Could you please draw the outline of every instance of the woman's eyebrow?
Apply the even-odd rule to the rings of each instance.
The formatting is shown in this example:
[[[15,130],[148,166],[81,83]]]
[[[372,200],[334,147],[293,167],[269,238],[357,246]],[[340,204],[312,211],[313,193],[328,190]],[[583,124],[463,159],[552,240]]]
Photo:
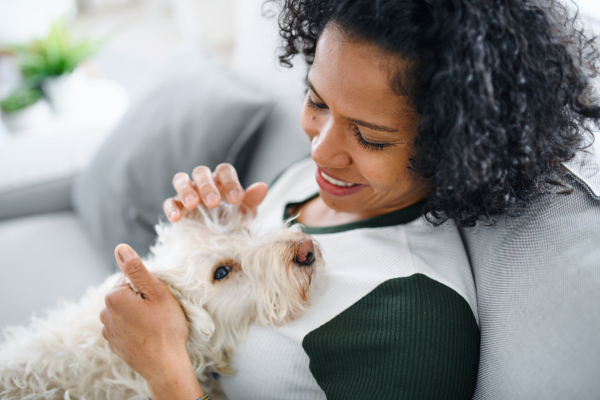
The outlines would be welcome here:
[[[345,117],[343,118],[357,125],[365,127],[374,130],[396,133],[398,131],[395,129],[370,123],[360,120]],[[311,91],[322,101],[322,97],[318,93],[308,78],[307,80],[307,84]]]

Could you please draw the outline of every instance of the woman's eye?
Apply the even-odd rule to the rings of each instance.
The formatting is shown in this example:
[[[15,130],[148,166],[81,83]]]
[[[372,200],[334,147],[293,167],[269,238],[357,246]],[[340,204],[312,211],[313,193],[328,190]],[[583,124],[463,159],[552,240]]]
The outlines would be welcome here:
[[[366,141],[363,137],[357,126],[355,129],[355,136],[359,145],[363,148],[374,151],[380,151],[387,147],[391,145],[387,143],[374,143]]]
[[[215,279],[213,280],[221,280],[228,276],[229,272],[230,272],[230,268],[226,266],[220,266],[215,270],[213,278]]]
[[[317,111],[324,110],[328,109],[327,105],[323,103],[318,103],[312,100],[311,96],[309,95],[307,95],[307,103],[309,107]]]

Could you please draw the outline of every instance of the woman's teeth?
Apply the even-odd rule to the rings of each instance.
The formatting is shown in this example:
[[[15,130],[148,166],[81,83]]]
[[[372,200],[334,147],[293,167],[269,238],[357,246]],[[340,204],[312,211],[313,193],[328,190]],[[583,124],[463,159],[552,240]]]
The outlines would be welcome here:
[[[349,187],[356,186],[356,184],[343,182],[341,181],[336,180],[330,177],[321,171],[320,172],[321,176],[328,182],[334,185],[342,187]]]

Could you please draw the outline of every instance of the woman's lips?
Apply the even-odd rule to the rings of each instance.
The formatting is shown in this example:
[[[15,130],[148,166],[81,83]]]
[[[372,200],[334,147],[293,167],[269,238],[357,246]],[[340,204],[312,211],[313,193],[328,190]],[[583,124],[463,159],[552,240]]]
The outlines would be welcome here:
[[[317,168],[316,173],[316,179],[317,183],[322,190],[331,195],[339,197],[349,195],[354,193],[362,189],[365,186],[361,184],[354,184],[347,182],[342,181],[333,177],[325,172],[319,168]]]

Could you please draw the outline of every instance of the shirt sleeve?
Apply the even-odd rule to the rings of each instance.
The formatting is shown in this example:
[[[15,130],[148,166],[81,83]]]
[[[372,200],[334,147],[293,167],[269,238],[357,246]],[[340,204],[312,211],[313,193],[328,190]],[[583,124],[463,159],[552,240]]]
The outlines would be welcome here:
[[[475,388],[479,359],[480,334],[476,320],[467,301],[452,289],[420,273],[406,278],[397,278],[385,282],[359,301],[327,323],[305,336],[302,345],[310,360],[310,370],[329,400],[362,398],[397,399],[471,399]]]

